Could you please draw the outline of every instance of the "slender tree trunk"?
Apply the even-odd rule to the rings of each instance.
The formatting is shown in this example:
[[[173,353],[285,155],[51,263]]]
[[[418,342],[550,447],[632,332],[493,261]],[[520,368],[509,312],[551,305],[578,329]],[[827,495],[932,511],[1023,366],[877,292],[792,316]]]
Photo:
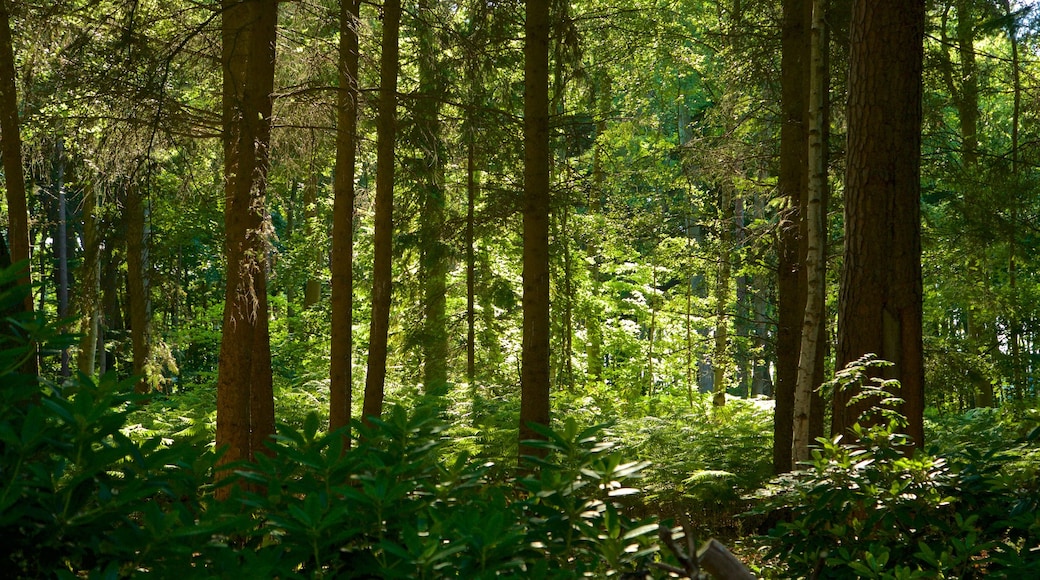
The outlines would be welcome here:
[[[586,351],[588,380],[593,381],[603,381],[603,357],[602,353],[603,333],[603,310],[599,300],[602,277],[600,269],[601,235],[601,228],[594,226],[587,252],[591,285],[589,303],[586,320],[587,344]],[[603,167],[603,160],[605,145],[606,120],[610,112],[612,94],[611,81],[608,76],[604,76],[596,87],[597,92],[594,105],[598,108],[598,118],[596,124],[597,139],[593,151],[592,187],[590,192],[589,213],[598,225],[602,219],[602,199],[605,193],[606,181],[606,173]]]
[[[4,171],[9,225],[8,238],[11,264],[24,263],[24,272],[18,283],[28,286],[31,280],[29,260],[30,256],[29,223],[18,113],[18,101],[15,83],[16,73],[10,23],[11,19],[10,8],[11,0],[0,0],[0,152]],[[38,375],[38,357],[32,356],[22,368],[26,374]],[[32,292],[27,292],[23,302],[24,312],[33,313]]]
[[[95,374],[99,337],[101,313],[100,294],[101,272],[101,236],[99,235],[97,215],[98,209],[97,199],[98,193],[89,183],[84,190],[83,209],[83,240],[84,254],[79,276],[81,292],[79,296],[80,326],[80,338],[77,359],[78,370],[86,375],[91,376]]]
[[[133,355],[132,372],[137,378],[134,389],[139,393],[145,393],[150,390],[151,382],[149,375],[148,364],[150,356],[150,317],[151,313],[149,275],[147,209],[147,202],[136,183],[129,183],[126,187],[126,199],[124,211],[126,223],[126,255],[131,337]]]
[[[520,441],[541,437],[529,427],[533,424],[548,426],[550,418],[550,349],[549,282],[550,161],[549,134],[548,64],[550,27],[550,0],[526,0],[524,56],[524,124],[523,277],[523,325],[521,382]],[[539,450],[520,445],[520,455],[538,454]]]
[[[69,268],[68,245],[68,208],[65,184],[65,166],[64,143],[61,136],[57,136],[54,155],[52,188],[57,200],[56,233],[54,241],[54,246],[56,250],[57,266],[56,272],[57,276],[56,292],[58,300],[58,318],[64,321],[69,315]],[[60,354],[61,376],[66,379],[70,376],[69,353],[67,348],[63,348]]]
[[[399,28],[401,13],[401,0],[385,0],[383,8],[383,26],[381,46],[380,81],[377,127],[377,169],[374,211],[372,311],[370,329],[370,345],[363,410],[364,417],[380,417],[383,404],[388,343],[389,321],[392,292],[392,268],[393,198],[395,167],[394,159],[396,131],[397,77],[399,66]]]
[[[358,33],[360,0],[342,0],[340,7],[340,21],[336,149],[336,165],[334,183],[333,229],[331,275],[331,317],[330,406],[330,430],[348,426],[351,417],[352,393],[353,255],[353,225],[355,198],[354,177],[356,164],[358,101],[358,70],[359,66]]]
[[[922,71],[925,0],[856,0],[853,6],[848,109],[848,139],[845,202],[846,233],[839,305],[839,329],[837,363],[840,367],[870,352],[896,364],[889,375],[902,381],[899,395],[905,400],[901,410],[909,420],[908,432],[917,446],[923,445],[922,297],[920,223],[920,171]],[[845,434],[870,402],[849,406],[850,392],[838,392],[834,399],[832,434]]]
[[[780,143],[780,164],[778,187],[785,201],[781,216],[778,253],[778,322],[776,344],[775,420],[773,458],[775,472],[782,473],[791,470],[792,460],[794,397],[800,346],[800,330],[804,315],[805,291],[801,261],[801,224],[803,219],[800,200],[808,185],[808,107],[811,0],[783,0],[781,76],[782,121]]]
[[[1009,285],[1012,295],[1012,306],[1009,317],[1009,329],[1012,364],[1012,381],[1018,398],[1024,397],[1025,387],[1024,371],[1021,352],[1022,331],[1018,308],[1017,265],[1018,248],[1016,231],[1020,213],[1018,176],[1019,172],[1019,139],[1022,90],[1017,22],[1013,20],[1008,24],[1008,34],[1011,50],[1013,105],[1011,133],[1011,170],[1015,196],[1012,202],[1012,227],[1009,233],[1009,252],[1008,265]],[[1012,8],[1009,0],[1004,0],[1005,13],[1012,15]]]
[[[825,190],[827,186],[825,111],[827,86],[825,21],[826,0],[813,0],[813,11],[811,37],[811,49],[809,151],[809,183],[806,210],[806,236],[807,250],[805,264],[807,279],[806,301],[802,328],[797,379],[795,387],[792,460],[794,464],[807,461],[811,442],[810,415],[813,391],[817,385],[815,381],[817,362],[823,349],[821,327],[824,323],[826,284],[826,223]]]
[[[448,336],[446,316],[446,301],[448,268],[448,249],[445,239],[446,190],[444,183],[445,152],[441,136],[441,101],[446,90],[446,84],[439,56],[442,48],[437,41],[432,26],[420,24],[422,30],[418,31],[419,87],[420,97],[416,105],[416,120],[420,143],[424,211],[420,229],[422,256],[421,270],[424,287],[424,339],[422,344],[424,367],[424,387],[428,394],[445,395],[448,387]],[[420,17],[441,18],[434,1],[422,0],[419,5]]]
[[[277,18],[277,0],[253,0],[243,3],[225,0],[223,61],[225,76],[225,151],[233,156],[225,161],[228,196],[225,200],[225,252],[228,264],[223,330],[218,373],[217,398],[217,449],[226,448],[220,464],[251,459],[263,449],[258,444],[274,432],[274,422],[266,289],[267,247],[265,232],[265,197],[269,157]],[[238,44],[246,38],[248,42],[244,51]]]
[[[308,257],[308,272],[304,290],[304,296],[303,309],[309,309],[319,303],[321,295],[321,283],[318,276],[321,260],[321,253],[315,237],[318,226],[317,196],[318,192],[318,177],[315,159],[317,144],[312,133],[311,140],[311,158],[308,169],[308,173],[303,193],[304,217],[304,234]]]
[[[467,309],[466,313],[467,325],[467,381],[471,388],[475,387],[476,375],[476,326],[475,299],[476,277],[475,236],[474,228],[476,200],[479,187],[476,176],[475,131],[472,125],[466,135],[467,159],[467,189],[466,240],[466,277]],[[471,112],[470,124],[475,122],[475,114]]]
[[[719,233],[720,249],[715,291],[715,321],[713,364],[714,373],[713,382],[713,406],[725,406],[727,386],[727,369],[730,365],[729,356],[729,318],[727,307],[729,299],[731,280],[731,267],[733,198],[731,185],[726,184],[721,187],[719,207]]]

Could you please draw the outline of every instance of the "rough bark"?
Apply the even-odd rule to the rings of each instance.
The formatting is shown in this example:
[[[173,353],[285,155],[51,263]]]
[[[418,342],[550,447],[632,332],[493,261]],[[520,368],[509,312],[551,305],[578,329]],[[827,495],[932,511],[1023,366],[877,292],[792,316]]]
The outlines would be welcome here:
[[[80,292],[78,296],[78,309],[80,313],[80,323],[79,327],[80,337],[78,348],[77,363],[78,370],[91,377],[96,370],[97,350],[99,339],[101,312],[100,288],[101,280],[101,237],[98,230],[97,209],[97,191],[88,184],[84,190],[83,209],[83,241],[84,253],[80,268]]]
[[[263,448],[258,445],[274,431],[274,424],[266,291],[266,262],[265,197],[269,156],[277,17],[277,0],[251,0],[244,2],[225,0],[223,61],[225,77],[225,153],[232,157],[225,160],[226,181],[225,218],[225,251],[227,270],[223,331],[218,370],[216,448],[226,448],[220,464],[250,459]],[[244,51],[240,43],[248,39]]]
[[[550,27],[550,0],[526,0],[524,56],[524,162],[523,233],[523,325],[521,381],[520,440],[540,438],[529,426],[533,424],[548,426],[550,418],[550,385],[549,246],[550,190],[548,66]],[[521,445],[520,454],[537,454],[538,450]]]
[[[336,165],[333,185],[334,193],[331,282],[330,430],[349,425],[352,403],[353,226],[355,198],[354,180],[357,145],[356,141],[358,109],[358,71],[359,57],[358,46],[359,0],[343,0],[340,9],[340,22],[336,149]]]
[[[8,244],[12,264],[24,263],[25,269],[18,283],[26,285],[30,284],[30,258],[29,223],[18,113],[18,99],[15,83],[16,73],[10,23],[10,0],[0,0],[0,153],[4,171],[9,225]],[[24,365],[23,372],[34,375],[38,374],[38,359],[34,356]],[[27,292],[23,302],[24,312],[33,313],[32,292]]]
[[[392,270],[393,198],[395,167],[394,157],[396,130],[397,79],[399,66],[399,28],[401,13],[401,0],[386,0],[383,7],[383,25],[381,45],[380,82],[377,127],[377,168],[374,210],[372,311],[370,329],[370,344],[363,409],[364,417],[380,417],[383,405],[392,287]]]
[[[826,221],[825,190],[827,186],[826,146],[825,138],[827,74],[824,53],[826,49],[825,18],[826,0],[813,0],[813,12],[811,32],[810,116],[808,146],[808,163],[809,181],[805,220],[806,224],[806,256],[804,265],[807,279],[806,292],[793,413],[792,463],[795,464],[809,460],[809,447],[811,443],[810,416],[813,390],[818,386],[816,379],[817,361],[821,359],[826,290]]]
[[[901,410],[909,421],[908,432],[919,447],[923,442],[922,300],[920,222],[920,168],[923,37],[925,10],[924,0],[858,0],[853,4],[848,107],[848,134],[845,206],[846,235],[839,301],[839,330],[836,362],[840,367],[870,352],[895,364],[889,375],[901,381],[900,395],[905,401]],[[850,392],[838,392],[834,399],[832,433],[845,434],[870,402],[849,407]]]
[[[784,0],[783,7],[781,73],[781,101],[782,115],[778,187],[785,201],[781,218],[778,242],[778,322],[776,344],[775,420],[773,458],[775,472],[780,473],[791,470],[794,396],[800,347],[800,329],[803,321],[805,296],[801,260],[801,229],[802,215],[800,209],[802,192],[807,190],[808,176],[808,105],[811,4],[809,0]]]
[[[132,351],[133,355],[132,372],[137,378],[134,389],[139,393],[147,393],[150,389],[150,378],[148,374],[148,363],[150,356],[150,317],[151,311],[149,283],[148,239],[147,214],[147,202],[136,183],[127,184],[124,212],[126,223],[126,253],[128,294]]]

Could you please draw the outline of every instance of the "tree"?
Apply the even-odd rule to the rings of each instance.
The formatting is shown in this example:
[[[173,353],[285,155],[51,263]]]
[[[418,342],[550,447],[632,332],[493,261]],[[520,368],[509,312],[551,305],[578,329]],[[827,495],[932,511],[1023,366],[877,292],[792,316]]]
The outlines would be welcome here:
[[[922,284],[921,277],[920,173],[922,73],[925,0],[855,0],[852,13],[848,109],[848,135],[845,204],[846,231],[839,303],[837,366],[842,366],[872,352],[894,364],[891,375],[901,381],[902,412],[909,420],[908,432],[918,446],[923,444]],[[853,392],[836,392],[833,402],[832,433],[846,434],[870,401],[848,405]]]
[[[419,21],[418,37],[419,98],[415,106],[416,136],[419,157],[419,175],[423,212],[419,234],[422,255],[420,269],[424,291],[423,363],[424,367],[423,381],[426,392],[435,395],[445,395],[448,385],[448,333],[446,325],[446,300],[449,257],[445,236],[446,188],[444,183],[447,152],[442,141],[441,105],[446,89],[446,76],[440,56],[442,49],[434,32],[436,28],[429,22]],[[420,0],[418,16],[440,21],[446,18],[437,8],[438,3],[430,0]]]
[[[25,269],[19,283],[26,285],[30,283],[29,259],[30,255],[29,219],[26,195],[20,129],[18,114],[18,98],[15,84],[16,70],[11,34],[10,0],[0,0],[0,154],[4,170],[9,224],[8,239],[11,264],[24,264]],[[36,357],[31,357],[23,370],[28,374],[38,374],[38,365]],[[23,302],[24,310],[29,313],[33,313],[32,293],[27,291]]]
[[[776,345],[777,364],[775,394],[774,469],[779,473],[790,470],[792,463],[794,400],[800,345],[800,329],[804,318],[805,288],[802,282],[801,255],[801,194],[808,189],[808,116],[811,4],[810,0],[783,0],[781,94],[780,165],[778,179],[779,194],[785,198],[778,240],[778,323]]]
[[[811,437],[810,420],[813,390],[817,387],[817,363],[822,357],[823,342],[825,335],[823,331],[826,293],[826,202],[827,175],[826,156],[826,105],[827,75],[825,53],[827,49],[825,25],[826,0],[813,0],[812,7],[808,152],[808,173],[809,177],[807,201],[805,205],[805,236],[806,246],[805,267],[807,284],[793,410],[792,465],[808,460]]]
[[[225,228],[226,288],[217,387],[217,448],[226,448],[221,464],[250,459],[262,450],[261,442],[274,432],[274,421],[266,279],[265,195],[268,170],[277,25],[277,0],[223,0],[222,59],[224,74]]]
[[[340,5],[339,22],[339,53],[337,107],[336,164],[334,183],[333,229],[331,271],[331,318],[330,405],[330,430],[348,425],[351,417],[352,382],[353,266],[353,227],[355,196],[354,182],[358,109],[358,75],[359,53],[358,31],[360,1],[356,0],[343,0]]]
[[[370,327],[370,344],[363,412],[363,416],[377,418],[381,415],[386,377],[389,322],[392,294],[393,193],[394,192],[397,88],[397,80],[399,65],[399,29],[401,14],[400,0],[386,0],[383,7],[383,25],[380,64],[380,82],[377,125],[377,160],[376,191],[374,212],[372,313]]]
[[[549,244],[550,192],[549,104],[548,91],[549,68],[550,0],[526,0],[524,56],[524,185],[523,208],[523,327],[521,377],[520,441],[539,438],[531,424],[548,426],[550,417],[550,377]],[[520,454],[535,452],[521,445]]]
[[[146,393],[150,388],[148,363],[150,356],[150,325],[151,309],[149,275],[148,240],[150,235],[148,225],[148,201],[141,191],[138,183],[130,183],[126,185],[124,215],[126,226],[126,256],[131,335],[133,358],[132,366],[134,374],[138,379],[134,389],[139,393]]]

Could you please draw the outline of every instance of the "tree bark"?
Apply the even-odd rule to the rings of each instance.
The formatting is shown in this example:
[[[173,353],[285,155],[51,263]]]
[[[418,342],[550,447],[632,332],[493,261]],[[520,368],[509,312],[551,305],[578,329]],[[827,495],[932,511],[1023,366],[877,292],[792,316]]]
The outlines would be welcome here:
[[[377,170],[374,209],[372,314],[370,328],[370,345],[363,410],[364,417],[380,417],[383,405],[392,287],[392,267],[393,201],[395,166],[394,158],[396,131],[397,78],[399,66],[399,28],[401,13],[401,0],[386,0],[383,7],[383,27],[381,45],[380,84],[377,126]]]
[[[811,5],[810,0],[783,0],[781,79],[782,120],[780,142],[780,163],[778,186],[785,203],[781,215],[778,243],[778,322],[776,344],[775,414],[773,459],[775,472],[782,473],[791,470],[792,458],[794,397],[800,346],[800,330],[804,315],[805,289],[801,264],[801,198],[808,185],[808,111]]]
[[[550,29],[550,0],[526,0],[524,60],[524,162],[523,235],[523,325],[521,382],[520,441],[541,437],[529,427],[534,424],[548,426],[550,418],[550,346],[549,275],[550,163],[549,134],[548,61]],[[520,455],[539,454],[539,450],[520,444]]]
[[[311,144],[311,159],[309,164],[307,178],[303,192],[304,218],[304,237],[307,250],[308,271],[304,289],[303,309],[310,309],[320,301],[321,293],[321,283],[317,275],[322,259],[320,248],[315,236],[318,228],[318,213],[317,209],[318,179],[316,164],[314,158],[317,144],[312,133]]]
[[[150,322],[151,306],[149,296],[149,271],[148,249],[147,202],[136,183],[129,183],[126,187],[126,197],[124,212],[126,223],[126,256],[132,351],[133,355],[132,372],[136,376],[135,391],[139,393],[148,393],[151,384],[148,367],[150,355]]]
[[[807,280],[806,293],[793,412],[793,434],[792,467],[808,460],[811,441],[810,417],[813,391],[817,386],[817,361],[821,359],[824,334],[821,330],[824,323],[826,288],[826,221],[825,190],[827,185],[826,145],[825,139],[827,75],[824,53],[827,49],[825,27],[826,0],[813,0],[811,38],[810,78],[808,160],[809,183],[806,210],[806,254],[805,265]]]
[[[858,0],[853,4],[848,109],[848,136],[845,205],[846,236],[839,302],[839,329],[837,359],[839,368],[870,352],[895,364],[889,375],[901,381],[902,412],[909,421],[908,431],[917,446],[923,445],[922,294],[920,224],[920,170],[923,37],[925,14],[925,0]],[[845,434],[871,402],[848,406],[851,392],[838,392],[833,400],[832,434]]]
[[[31,281],[30,264],[29,217],[27,204],[24,169],[22,163],[20,128],[18,114],[18,99],[15,83],[16,73],[10,22],[10,0],[0,0],[0,138],[0,152],[4,171],[9,224],[8,239],[11,264],[24,264],[23,276],[19,280],[20,284],[29,285]],[[39,371],[37,356],[32,356],[22,369],[26,374],[37,375]],[[32,292],[27,292],[23,302],[24,311],[31,314],[33,310]]]
[[[340,8],[340,21],[336,149],[336,166],[333,186],[334,192],[331,280],[331,317],[330,406],[330,430],[349,425],[352,403],[352,361],[353,343],[352,339],[353,279],[353,227],[355,196],[354,180],[357,144],[356,140],[358,109],[358,70],[359,66],[358,33],[360,0],[342,0]]]
[[[733,231],[733,204],[732,187],[729,183],[721,186],[719,208],[719,259],[715,290],[715,315],[714,348],[712,363],[714,373],[713,380],[713,406],[725,406],[725,396],[727,391],[726,372],[730,364],[728,349],[729,337],[729,316],[727,311],[731,282],[731,258]]]
[[[261,450],[260,443],[274,432],[274,420],[266,287],[265,196],[269,157],[277,18],[277,0],[225,0],[223,17],[225,90],[224,99],[225,153],[232,157],[225,160],[226,181],[225,218],[225,253],[227,260],[227,281],[217,387],[217,449],[226,448],[220,464],[250,459]],[[246,38],[248,42],[244,50],[239,44]]]
[[[78,370],[86,375],[91,376],[95,374],[100,329],[101,309],[100,291],[101,275],[101,236],[99,235],[97,215],[98,209],[97,192],[89,183],[84,190],[83,209],[83,239],[84,253],[79,275],[81,292],[78,297],[80,317],[80,336],[77,363]]]
[[[69,315],[69,296],[68,215],[68,207],[65,183],[65,161],[63,136],[57,135],[56,139],[51,187],[57,200],[57,207],[54,242],[57,265],[56,272],[57,276],[56,291],[58,301],[57,310],[59,320],[65,320]],[[60,371],[62,379],[70,377],[69,353],[67,348],[62,348],[60,355]]]
[[[446,301],[448,268],[448,249],[445,239],[446,189],[444,185],[445,152],[441,135],[440,104],[446,90],[446,84],[439,56],[441,50],[431,26],[419,23],[422,29],[418,31],[419,98],[415,113],[418,133],[424,210],[420,228],[420,244],[422,249],[421,278],[424,285],[424,330],[423,335],[424,387],[427,394],[441,396],[446,394],[448,385],[448,334],[446,322]],[[419,16],[440,19],[441,15],[435,9],[437,3],[427,0],[419,2]]]

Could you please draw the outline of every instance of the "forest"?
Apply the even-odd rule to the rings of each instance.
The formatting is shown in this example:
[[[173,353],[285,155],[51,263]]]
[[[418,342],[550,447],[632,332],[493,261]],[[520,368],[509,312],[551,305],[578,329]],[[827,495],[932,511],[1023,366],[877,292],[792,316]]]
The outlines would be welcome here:
[[[0,538],[0,576],[9,578],[915,578],[1040,577],[1040,39],[1040,3],[1023,0],[0,0]]]

